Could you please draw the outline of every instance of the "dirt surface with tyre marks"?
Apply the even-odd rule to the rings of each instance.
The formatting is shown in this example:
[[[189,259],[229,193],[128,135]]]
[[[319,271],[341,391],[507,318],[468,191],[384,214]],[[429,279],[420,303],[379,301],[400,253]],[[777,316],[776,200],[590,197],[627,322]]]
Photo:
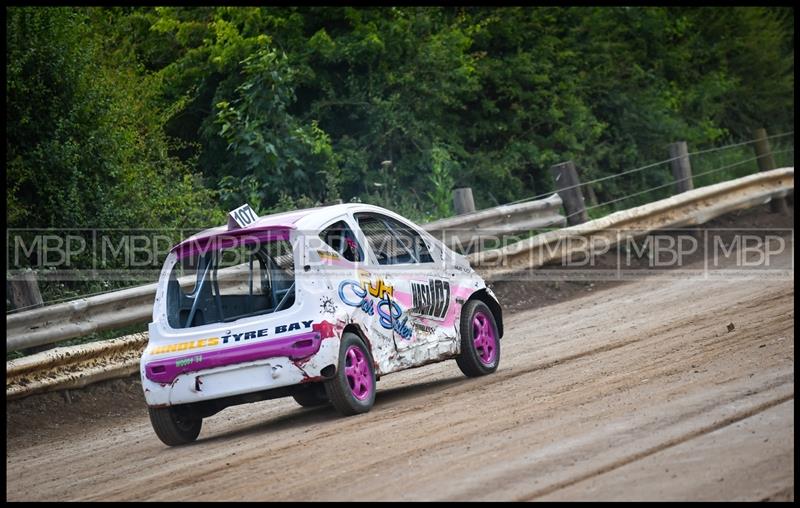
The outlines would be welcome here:
[[[26,429],[21,418],[6,417],[15,426],[7,431],[7,499],[12,500],[567,500],[579,499],[674,500],[794,500],[794,284],[792,271],[789,277],[750,276],[733,279],[648,278],[602,288],[560,303],[507,315],[499,371],[489,376],[467,380],[452,360],[387,376],[379,382],[375,406],[370,413],[342,419],[329,407],[305,410],[288,398],[229,408],[205,421],[198,443],[170,449],[155,438],[145,411],[131,405],[136,389],[121,381],[107,386],[120,388],[116,415],[87,421],[80,416],[110,411],[107,397],[71,396],[78,402],[54,406],[72,412],[75,419],[54,429],[38,421]],[[774,267],[793,268],[789,250],[774,261]],[[35,400],[8,407],[34,414]]]

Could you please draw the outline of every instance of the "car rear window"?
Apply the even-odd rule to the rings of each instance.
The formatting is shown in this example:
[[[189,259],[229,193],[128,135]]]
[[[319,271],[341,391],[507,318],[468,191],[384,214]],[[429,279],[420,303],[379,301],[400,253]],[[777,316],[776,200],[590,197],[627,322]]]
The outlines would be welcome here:
[[[176,262],[170,274],[167,292],[167,314],[169,326],[173,328],[187,328],[222,322],[229,322],[245,317],[282,311],[294,305],[295,283],[293,251],[290,241],[275,240],[214,250],[195,256],[186,257]]]

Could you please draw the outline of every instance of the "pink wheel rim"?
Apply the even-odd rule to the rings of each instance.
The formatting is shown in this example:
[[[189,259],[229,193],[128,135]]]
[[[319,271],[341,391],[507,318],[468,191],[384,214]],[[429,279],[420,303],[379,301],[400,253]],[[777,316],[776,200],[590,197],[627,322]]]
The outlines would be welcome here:
[[[358,346],[352,345],[347,350],[345,356],[345,375],[353,395],[359,400],[364,400],[369,397],[372,389],[372,378],[368,363],[368,359],[362,350]]]
[[[482,312],[477,312],[473,318],[473,341],[475,349],[482,364],[486,365],[490,365],[494,362],[497,352],[497,341],[494,329],[488,316]]]

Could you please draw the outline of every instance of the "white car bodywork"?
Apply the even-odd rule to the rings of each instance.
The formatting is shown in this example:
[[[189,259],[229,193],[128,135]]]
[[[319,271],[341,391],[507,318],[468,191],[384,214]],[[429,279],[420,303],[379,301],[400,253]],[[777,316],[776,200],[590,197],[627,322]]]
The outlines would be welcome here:
[[[495,296],[470,266],[466,258],[449,249],[421,228],[386,209],[364,204],[343,204],[262,217],[243,229],[255,231],[275,229],[285,231],[293,247],[295,283],[294,304],[278,312],[185,328],[171,328],[167,316],[167,287],[171,270],[179,258],[179,247],[192,241],[229,231],[227,227],[212,228],[192,237],[173,249],[163,266],[155,299],[152,321],[149,325],[149,342],[141,358],[140,371],[146,402],[151,408],[187,404],[322,380],[331,377],[338,364],[340,339],[345,331],[352,331],[362,338],[371,352],[377,376],[454,357],[461,352],[460,319],[462,306],[471,298],[480,298],[491,307],[502,335],[500,308]],[[380,265],[354,215],[360,213],[372,213],[395,219],[418,233],[427,245],[433,262]],[[337,221],[345,221],[354,234],[365,258],[362,262],[350,262],[321,240],[318,233]]]

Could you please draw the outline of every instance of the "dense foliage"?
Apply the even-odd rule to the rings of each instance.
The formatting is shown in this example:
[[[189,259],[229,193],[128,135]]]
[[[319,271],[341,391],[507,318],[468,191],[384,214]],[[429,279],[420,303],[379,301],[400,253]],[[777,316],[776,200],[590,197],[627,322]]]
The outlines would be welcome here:
[[[793,12],[784,8],[716,8],[660,7],[422,8],[149,7],[145,8],[7,8],[7,206],[9,227],[104,227],[205,226],[222,221],[223,213],[247,200],[262,213],[338,199],[377,202],[421,221],[450,213],[449,188],[453,185],[472,185],[479,209],[551,190],[552,186],[548,166],[572,158],[587,177],[601,176],[667,157],[667,143],[681,139],[696,147],[750,138],[753,128],[764,126],[774,133],[793,129]],[[643,173],[635,178],[604,181],[593,189],[600,201],[668,181],[667,173]]]

